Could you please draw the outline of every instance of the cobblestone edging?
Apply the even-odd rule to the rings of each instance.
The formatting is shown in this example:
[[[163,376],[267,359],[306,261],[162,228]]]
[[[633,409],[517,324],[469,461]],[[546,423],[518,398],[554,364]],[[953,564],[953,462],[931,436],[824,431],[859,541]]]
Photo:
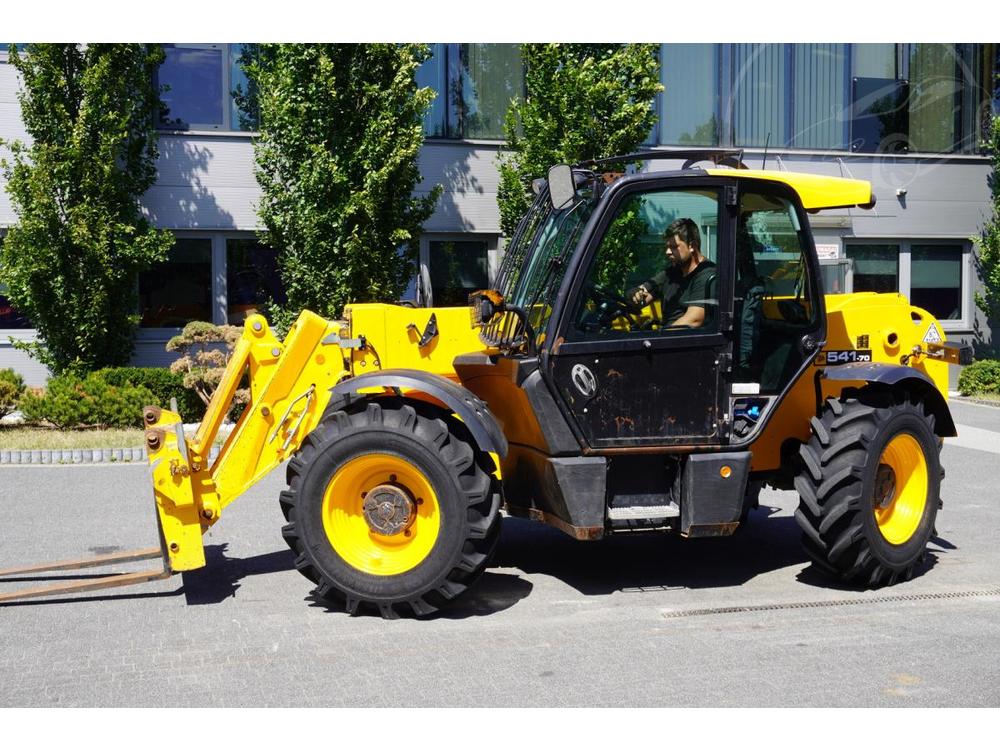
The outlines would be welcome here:
[[[124,449],[82,449],[60,450],[0,450],[0,465],[11,465],[46,464],[53,465],[119,463],[147,463],[147,456],[145,448],[126,448]],[[220,450],[216,447],[210,452],[209,460],[213,462]]]
[[[950,396],[949,400],[961,403],[970,403],[985,406],[990,406],[996,408],[1000,408],[1000,401],[978,398],[971,396],[966,397],[962,396]]]

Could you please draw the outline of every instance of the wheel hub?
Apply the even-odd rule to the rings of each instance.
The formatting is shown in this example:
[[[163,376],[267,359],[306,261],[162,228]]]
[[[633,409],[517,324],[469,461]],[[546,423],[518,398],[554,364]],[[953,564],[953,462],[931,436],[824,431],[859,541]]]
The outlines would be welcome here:
[[[888,464],[880,462],[875,479],[874,498],[874,504],[876,509],[884,509],[889,507],[894,499],[896,488],[896,475],[894,469]]]
[[[392,484],[383,484],[375,487],[365,495],[363,507],[364,518],[372,532],[385,536],[392,536],[405,532],[412,524],[415,517],[415,503],[406,491],[400,487]]]

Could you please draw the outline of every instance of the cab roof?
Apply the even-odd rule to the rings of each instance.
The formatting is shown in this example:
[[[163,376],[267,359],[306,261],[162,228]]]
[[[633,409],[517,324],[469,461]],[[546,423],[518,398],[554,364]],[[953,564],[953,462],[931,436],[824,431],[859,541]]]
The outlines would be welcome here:
[[[769,181],[787,185],[797,193],[804,208],[810,211],[852,207],[873,208],[876,202],[868,180],[851,179],[806,173],[749,169],[743,161],[743,151],[718,148],[694,148],[690,149],[670,149],[640,152],[581,162],[576,168],[594,169],[609,164],[641,161],[652,162],[663,160],[684,160],[684,165],[680,171],[670,171],[671,175],[709,175],[740,179]],[[694,168],[695,163],[709,161],[714,163],[714,167]],[[647,175],[661,170],[653,169],[639,174]]]
[[[711,175],[730,178],[772,181],[788,185],[798,194],[804,208],[808,210],[817,210],[852,207],[856,206],[870,208],[875,204],[870,181],[803,173],[749,169],[709,168],[703,171]]]

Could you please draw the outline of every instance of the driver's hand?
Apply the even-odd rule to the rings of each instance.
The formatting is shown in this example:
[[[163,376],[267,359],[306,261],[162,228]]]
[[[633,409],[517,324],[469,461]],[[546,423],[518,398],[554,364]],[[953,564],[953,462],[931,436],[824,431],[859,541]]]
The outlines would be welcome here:
[[[633,295],[632,300],[633,304],[642,307],[652,302],[653,297],[649,290],[641,284]]]

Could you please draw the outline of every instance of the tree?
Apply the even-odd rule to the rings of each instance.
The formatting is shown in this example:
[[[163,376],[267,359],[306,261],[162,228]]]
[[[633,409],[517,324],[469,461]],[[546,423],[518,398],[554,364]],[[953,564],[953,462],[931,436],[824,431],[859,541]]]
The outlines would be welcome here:
[[[30,44],[21,55],[12,47],[9,59],[23,78],[19,97],[22,120],[32,143],[3,143],[13,155],[13,163],[2,162],[18,224],[10,228],[0,255],[0,280],[8,285],[11,302],[34,324],[41,342],[24,347],[55,371],[126,364],[132,352],[134,327],[139,323],[136,274],[164,258],[173,241],[169,232],[153,229],[140,212],[139,199],[156,179],[156,125],[162,102],[152,80],[164,54],[159,46],[136,44]]]
[[[337,317],[347,302],[397,299],[412,276],[422,224],[433,212],[441,187],[434,187],[424,198],[412,195],[421,180],[416,160],[423,141],[422,119],[435,94],[430,88],[416,88],[415,69],[431,54],[427,45],[365,44],[261,44],[247,66],[248,77],[259,98],[260,134],[255,144],[256,176],[263,191],[258,214],[267,231],[262,240],[279,251],[279,267],[288,300],[283,322],[305,307],[327,317]]]
[[[658,80],[657,44],[524,44],[521,49],[526,71],[526,96],[514,100],[505,121],[506,152],[501,154],[498,199],[503,234],[510,237],[521,217],[530,205],[530,184],[533,179],[544,176],[551,164],[572,163],[635,151],[647,137],[656,120],[652,105],[655,95],[663,89]]]
[[[992,172],[989,178],[989,184],[993,208],[992,218],[985,224],[979,236],[973,238],[977,250],[979,270],[983,282],[984,292],[975,292],[975,300],[977,305],[992,323],[1000,323],[1000,115],[992,118],[988,140],[985,146],[991,155],[992,163]],[[1000,351],[997,343],[993,342],[993,352]]]

